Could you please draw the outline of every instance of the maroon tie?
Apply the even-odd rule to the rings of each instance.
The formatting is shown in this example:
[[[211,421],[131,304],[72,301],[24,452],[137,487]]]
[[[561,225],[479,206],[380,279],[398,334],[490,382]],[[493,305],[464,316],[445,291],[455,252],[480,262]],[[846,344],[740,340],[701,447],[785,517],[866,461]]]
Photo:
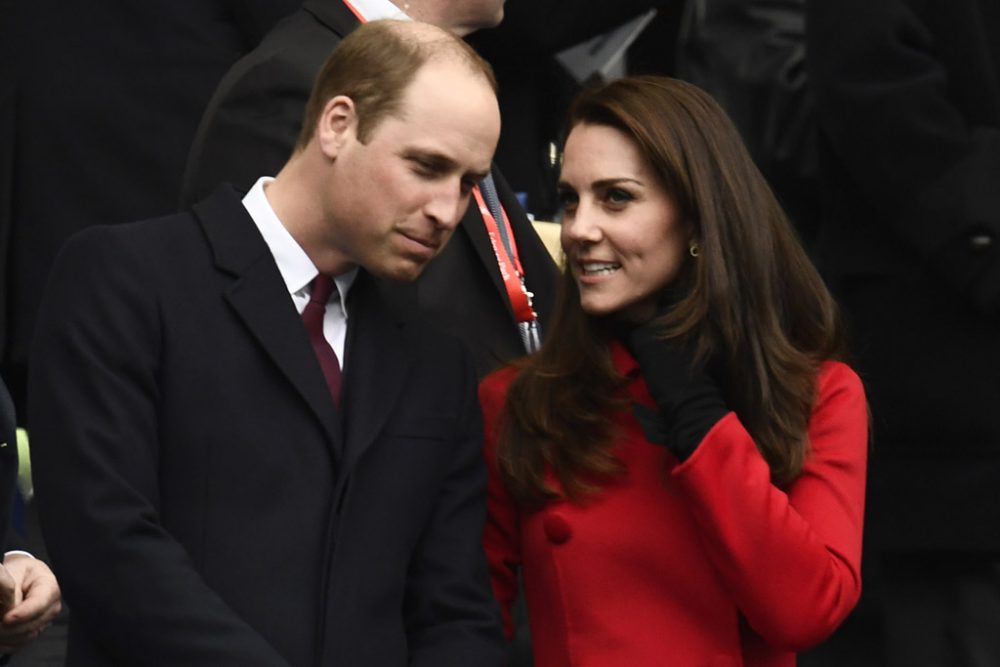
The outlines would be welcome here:
[[[341,389],[341,368],[335,352],[323,334],[323,321],[327,303],[335,287],[333,279],[325,274],[319,274],[311,283],[309,301],[301,315],[311,343],[327,382],[334,404],[339,406]]]

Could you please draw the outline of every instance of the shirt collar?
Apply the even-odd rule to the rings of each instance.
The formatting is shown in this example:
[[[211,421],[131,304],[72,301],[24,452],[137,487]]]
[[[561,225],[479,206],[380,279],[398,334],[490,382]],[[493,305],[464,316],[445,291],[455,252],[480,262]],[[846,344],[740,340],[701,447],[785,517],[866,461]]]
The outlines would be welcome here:
[[[401,9],[388,0],[345,0],[363,17],[366,22],[382,19],[387,19],[408,20],[411,18]]]
[[[250,215],[269,248],[288,291],[292,295],[302,292],[309,285],[319,272],[303,249],[287,230],[274,211],[266,197],[264,186],[275,179],[261,176],[242,200],[244,206]],[[358,272],[356,267],[334,278],[341,300],[346,313],[347,294]]]

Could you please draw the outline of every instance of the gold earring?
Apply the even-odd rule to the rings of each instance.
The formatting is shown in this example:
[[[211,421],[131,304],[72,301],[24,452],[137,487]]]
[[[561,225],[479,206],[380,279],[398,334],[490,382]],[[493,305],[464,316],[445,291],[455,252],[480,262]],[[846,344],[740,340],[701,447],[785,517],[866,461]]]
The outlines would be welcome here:
[[[700,252],[700,246],[696,241],[692,241],[689,246],[689,252],[690,256],[695,258],[699,256]]]

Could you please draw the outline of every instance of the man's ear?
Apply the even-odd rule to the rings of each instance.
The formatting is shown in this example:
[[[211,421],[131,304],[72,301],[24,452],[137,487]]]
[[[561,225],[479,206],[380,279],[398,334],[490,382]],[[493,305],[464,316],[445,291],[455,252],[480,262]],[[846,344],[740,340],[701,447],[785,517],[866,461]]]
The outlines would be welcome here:
[[[316,137],[320,148],[324,155],[331,159],[335,158],[348,138],[356,134],[357,122],[357,116],[354,102],[347,96],[339,95],[330,99],[324,107],[319,119],[316,131]]]

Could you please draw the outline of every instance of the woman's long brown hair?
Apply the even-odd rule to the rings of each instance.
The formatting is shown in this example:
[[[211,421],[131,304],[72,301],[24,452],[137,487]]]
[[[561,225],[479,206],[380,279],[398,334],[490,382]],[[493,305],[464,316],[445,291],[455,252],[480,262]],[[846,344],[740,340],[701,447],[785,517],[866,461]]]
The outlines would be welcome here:
[[[631,136],[673,197],[683,219],[692,223],[701,254],[688,259],[672,290],[681,289],[682,297],[661,320],[664,337],[676,337],[694,346],[699,359],[707,361],[729,407],[736,412],[769,465],[774,482],[784,485],[800,474],[808,449],[807,426],[815,399],[818,365],[841,354],[843,334],[836,304],[805,253],[775,197],[748,154],[733,124],[710,96],[686,82],[660,77],[631,77],[582,92],[569,110],[569,128],[582,124],[611,126]],[[601,478],[616,473],[621,465],[612,453],[614,437],[613,411],[628,408],[622,390],[626,381],[614,370],[607,344],[607,321],[583,313],[574,279],[567,271],[561,279],[555,314],[541,351],[523,361],[507,395],[498,448],[498,464],[513,495],[528,504],[563,495],[576,500],[599,487]],[[544,481],[547,466],[559,481],[559,491]]]

